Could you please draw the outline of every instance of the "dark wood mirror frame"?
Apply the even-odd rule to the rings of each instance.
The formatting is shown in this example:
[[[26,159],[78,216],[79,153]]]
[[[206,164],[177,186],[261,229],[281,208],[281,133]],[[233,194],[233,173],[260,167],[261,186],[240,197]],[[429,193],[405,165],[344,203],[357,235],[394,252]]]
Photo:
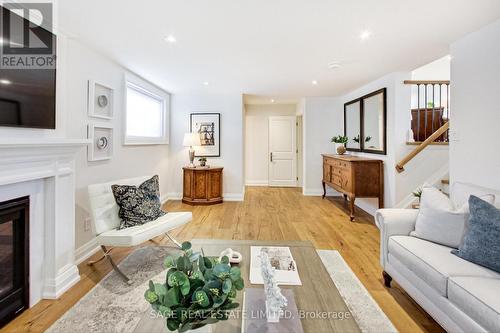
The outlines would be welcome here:
[[[348,102],[344,104],[344,135],[347,135],[347,106],[360,101],[360,148],[345,148],[349,151],[370,153],[375,154],[386,155],[387,151],[387,94],[386,87],[378,90]],[[364,100],[374,96],[382,94],[383,98],[383,149],[379,150],[365,148],[364,135]]]

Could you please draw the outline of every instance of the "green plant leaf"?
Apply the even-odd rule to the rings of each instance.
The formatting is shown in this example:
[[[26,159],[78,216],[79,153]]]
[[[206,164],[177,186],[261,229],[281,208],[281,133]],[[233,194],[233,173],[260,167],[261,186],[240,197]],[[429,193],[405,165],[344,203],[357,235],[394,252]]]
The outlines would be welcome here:
[[[164,260],[164,264],[163,262],[164,267],[168,269],[168,268],[175,267],[175,259],[171,256],[167,256]]]
[[[205,265],[205,266],[207,269],[211,269],[213,267],[212,260],[211,262],[210,258],[206,257],[203,257]]]
[[[177,287],[172,287],[172,288],[168,290],[165,296],[163,305],[171,308],[175,306],[179,305],[179,288]]]
[[[230,268],[230,272],[229,275],[232,281],[234,282],[241,278],[241,271],[239,267],[237,267],[235,266]]]
[[[178,329],[180,324],[181,323],[177,320],[173,318],[168,318],[167,321],[167,327],[170,331],[174,331]]]
[[[158,311],[162,316],[167,317],[172,313],[172,310],[168,307],[161,305],[160,305],[158,309]]]
[[[220,278],[224,277],[228,275],[229,275],[230,269],[231,268],[227,265],[223,264],[216,264],[213,270],[214,275],[215,275]]]
[[[210,301],[207,294],[203,290],[199,290],[194,292],[192,298],[193,302],[194,302],[198,303],[201,307],[205,307],[209,306],[210,302]]]
[[[166,295],[167,291],[167,289],[164,284],[160,284],[156,283],[158,284],[154,284],[155,293],[160,296],[162,295]]]
[[[197,270],[193,272],[191,276],[194,279],[198,279],[204,281],[204,277],[202,272],[199,270]]]
[[[204,258],[203,256],[200,256],[198,260],[198,266],[201,272],[204,273],[206,269]]]
[[[206,269],[204,273],[205,282],[206,281],[212,280],[215,277],[213,273],[212,269]]]
[[[239,303],[231,302],[232,303],[227,303],[220,307],[221,310],[229,310],[234,309],[238,307],[239,307]]]
[[[154,292],[148,289],[145,293],[144,296],[147,301],[152,304],[152,303],[156,303],[154,302],[158,301],[158,295]]]
[[[238,290],[242,290],[244,287],[244,283],[243,279],[239,278],[241,279],[236,280],[234,283],[235,288]]]
[[[155,289],[153,281],[150,280],[149,283],[149,290],[153,292],[155,291]]]
[[[229,294],[232,288],[232,283],[231,279],[225,279],[222,285],[222,290],[224,294]]]
[[[168,285],[172,287],[177,286],[181,286],[186,283],[190,283],[189,282],[188,276],[183,272],[181,271],[177,271],[169,275],[168,280]]]
[[[190,282],[188,278],[180,287],[181,294],[184,296],[188,295],[190,291]]]
[[[229,263],[229,258],[227,256],[223,256],[220,261],[221,264],[225,264],[228,265]]]
[[[192,246],[190,242],[186,241],[184,242],[183,242],[181,246],[183,251],[187,251],[187,250],[191,249]]]

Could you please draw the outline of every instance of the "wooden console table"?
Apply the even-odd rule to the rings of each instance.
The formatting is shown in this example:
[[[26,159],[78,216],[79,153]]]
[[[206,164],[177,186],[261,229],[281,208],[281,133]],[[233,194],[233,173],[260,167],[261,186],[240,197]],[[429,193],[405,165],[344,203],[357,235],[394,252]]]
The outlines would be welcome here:
[[[183,167],[183,195],[182,202],[192,205],[208,205],[222,203],[223,201],[222,193],[223,185],[223,167],[203,167],[200,166],[196,167]]]
[[[322,154],[323,158],[323,178],[322,182],[323,188],[323,199],[326,195],[326,185],[343,194],[345,199],[349,198],[350,214],[351,221],[354,221],[354,205],[356,197],[373,198],[378,198],[379,209],[384,207],[384,188],[383,161],[381,160],[367,158],[349,155],[338,155]]]

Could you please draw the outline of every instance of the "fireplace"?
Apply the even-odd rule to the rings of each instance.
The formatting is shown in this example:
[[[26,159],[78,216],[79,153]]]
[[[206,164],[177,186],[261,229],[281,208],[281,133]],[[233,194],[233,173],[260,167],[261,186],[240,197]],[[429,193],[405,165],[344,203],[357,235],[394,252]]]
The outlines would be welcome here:
[[[29,307],[29,197],[22,197],[17,199],[6,201],[0,203],[0,328],[8,322]]]

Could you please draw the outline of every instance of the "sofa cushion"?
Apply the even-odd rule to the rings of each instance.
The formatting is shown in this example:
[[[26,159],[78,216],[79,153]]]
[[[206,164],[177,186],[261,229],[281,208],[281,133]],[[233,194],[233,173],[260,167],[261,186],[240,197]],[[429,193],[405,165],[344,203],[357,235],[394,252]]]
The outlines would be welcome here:
[[[123,229],[143,224],[148,222],[153,221],[166,214],[167,213],[161,210],[161,205],[159,187],[159,179],[158,175],[155,175],[138,186],[128,185],[112,185],[111,188],[117,204],[119,206],[119,210],[118,214],[121,220],[119,229]]]
[[[469,221],[469,229],[459,250],[454,250],[453,253],[464,259],[486,267],[500,273],[500,209],[482,200],[475,196],[471,196],[469,199],[471,214]]]
[[[491,332],[500,332],[500,279],[477,277],[450,277],[448,285],[448,299],[460,309],[488,331]]]
[[[156,220],[145,224],[119,230],[117,229],[112,230],[101,233],[97,238],[98,245],[113,246],[121,246],[125,247],[134,246],[167,232],[190,221],[192,218],[192,212],[173,212],[160,217]]]
[[[445,194],[436,188],[432,187],[424,187],[422,191],[420,207],[415,226],[415,230],[410,235],[417,237],[447,246],[455,248],[459,247],[461,243],[466,229],[467,221],[469,217],[469,206],[467,202],[458,207]],[[483,195],[482,198],[488,202],[493,203],[496,197],[491,193],[490,195]]]
[[[407,236],[392,236],[389,240],[388,248],[391,255],[393,256],[419,277],[445,297],[447,296],[447,285],[449,276],[471,276],[495,278],[500,278],[500,274],[488,269],[459,258],[451,253],[451,248],[424,240],[415,237]]]

